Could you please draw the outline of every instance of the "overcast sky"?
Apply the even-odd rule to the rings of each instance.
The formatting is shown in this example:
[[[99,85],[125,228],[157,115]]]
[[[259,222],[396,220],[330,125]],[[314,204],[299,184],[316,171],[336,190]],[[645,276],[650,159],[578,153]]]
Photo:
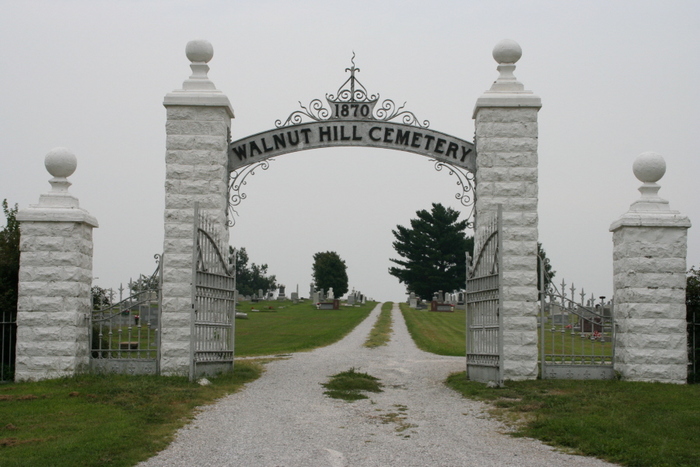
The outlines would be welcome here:
[[[371,92],[403,104],[434,130],[473,140],[473,104],[498,76],[491,51],[504,37],[516,40],[524,50],[514,75],[543,100],[539,118],[539,234],[558,276],[598,296],[612,294],[612,235],[608,228],[639,196],[631,165],[640,153],[651,150],[664,156],[668,167],[659,194],[697,225],[689,230],[688,265],[700,265],[700,90],[700,2],[694,1],[361,1],[297,0],[213,1],[1,0],[0,19],[0,197],[25,209],[50,188],[43,160],[49,150],[60,145],[74,151],[79,163],[70,190],[101,225],[94,233],[94,283],[108,288],[154,269],[153,255],[162,251],[165,162],[165,94],[180,87],[191,73],[183,50],[190,39],[208,39],[215,47],[209,77],[229,98],[235,112],[233,140],[269,129],[310,100],[335,92],[344,80],[354,50],[361,83]],[[457,181],[423,156],[378,149],[322,149],[281,156],[249,178],[230,243],[247,249],[252,262],[265,263],[287,289],[308,296],[313,253],[334,250],[347,262],[350,286],[380,300],[404,300],[405,288],[387,272],[395,255],[391,230],[437,202],[465,211],[455,199]]]

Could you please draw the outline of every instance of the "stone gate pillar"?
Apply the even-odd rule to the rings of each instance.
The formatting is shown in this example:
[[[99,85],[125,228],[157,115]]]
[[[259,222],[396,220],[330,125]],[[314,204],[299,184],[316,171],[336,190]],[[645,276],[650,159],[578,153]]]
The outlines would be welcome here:
[[[475,120],[476,168],[476,228],[479,229],[479,216],[483,213],[497,210],[497,205],[502,204],[502,257],[503,273],[501,310],[503,327],[503,378],[507,380],[535,379],[538,375],[537,293],[538,187],[537,118],[541,103],[540,98],[524,88],[512,73],[522,54],[520,46],[512,40],[503,40],[494,47],[493,56],[498,63],[499,76],[490,89],[477,100],[473,115]]]
[[[610,229],[613,233],[614,313],[616,327],[615,368],[626,381],[651,381],[682,384],[687,382],[688,360],[685,293],[686,279],[687,230],[691,225],[689,219],[676,211],[670,210],[669,203],[658,196],[660,186],[656,183],[665,174],[666,164],[662,157],[653,153],[642,153],[633,164],[634,175],[644,184],[639,188],[642,197],[631,205],[629,211],[611,225]]]
[[[71,184],[67,179],[77,168],[77,158],[65,148],[55,148],[46,155],[45,162],[46,168],[53,177],[49,182],[52,186],[51,192],[40,196],[39,203],[17,212],[17,219],[20,223],[20,260],[18,302],[15,380],[37,380],[75,375],[78,371],[87,371],[89,364],[89,327],[90,320],[93,248],[92,231],[98,224],[95,218],[79,207],[78,199],[67,192]]]
[[[213,47],[208,41],[190,41],[186,47],[186,54],[191,63],[192,75],[183,84],[183,88],[167,94],[163,102],[167,112],[166,135],[166,165],[163,264],[163,291],[161,337],[161,371],[165,374],[187,374],[189,368],[191,293],[193,258],[193,225],[194,203],[199,202],[200,208],[219,228],[219,237],[228,244],[228,232],[226,225],[228,182],[228,162],[227,151],[233,110],[228,99],[208,78],[209,62],[213,56]]]

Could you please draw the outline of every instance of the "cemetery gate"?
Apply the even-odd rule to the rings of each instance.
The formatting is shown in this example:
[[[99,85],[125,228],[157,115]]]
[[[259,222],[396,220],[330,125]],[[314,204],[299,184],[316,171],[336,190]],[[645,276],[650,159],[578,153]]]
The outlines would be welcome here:
[[[576,288],[573,284],[567,289],[565,280],[557,287],[547,275],[545,264],[549,260],[538,257],[539,265],[540,311],[539,322],[540,332],[539,341],[541,378],[546,379],[613,379],[615,375],[613,364],[614,360],[615,330],[613,319],[613,301],[605,303],[605,297],[596,297],[592,295],[587,299],[584,289],[580,290],[578,302],[576,296]]]
[[[475,239],[474,259],[471,265],[469,256],[467,253],[466,315],[467,347],[466,351],[467,361],[467,375],[470,380],[482,382],[494,382],[499,385],[503,383],[502,360],[503,349],[502,330],[502,317],[500,311],[502,274],[501,259],[501,205],[496,212],[483,213],[477,220]]]
[[[232,369],[234,356],[235,310],[236,289],[235,274],[234,253],[227,260],[224,253],[228,247],[215,233],[215,223],[199,211],[199,204],[195,202],[192,296],[190,355],[190,380],[202,374],[214,374]]]
[[[124,289],[120,287],[119,302],[97,310],[93,304],[90,329],[91,339],[90,367],[94,371],[133,374],[160,374],[160,330],[162,297],[161,290],[163,275],[162,265],[163,255],[154,255],[158,264],[152,276],[142,276],[137,282],[130,282],[128,290],[130,294],[126,299],[121,296]]]

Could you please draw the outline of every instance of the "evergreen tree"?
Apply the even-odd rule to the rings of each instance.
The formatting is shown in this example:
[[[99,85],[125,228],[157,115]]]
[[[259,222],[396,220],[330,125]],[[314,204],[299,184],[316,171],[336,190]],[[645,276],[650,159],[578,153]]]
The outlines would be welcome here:
[[[416,212],[417,218],[410,221],[411,228],[399,225],[392,232],[396,239],[393,243],[393,247],[402,259],[389,259],[400,267],[389,267],[389,273],[405,284],[408,292],[414,292],[423,299],[430,299],[438,290],[449,291],[464,289],[466,280],[466,251],[473,255],[473,237],[466,236],[467,220],[458,221],[459,212],[453,209],[444,207],[441,203],[433,203],[431,211],[421,210]]]
[[[332,287],[335,298],[340,298],[348,292],[348,285],[347,266],[337,253],[328,251],[329,252],[319,252],[314,254],[313,277],[315,284],[318,289],[323,289],[326,293]]]

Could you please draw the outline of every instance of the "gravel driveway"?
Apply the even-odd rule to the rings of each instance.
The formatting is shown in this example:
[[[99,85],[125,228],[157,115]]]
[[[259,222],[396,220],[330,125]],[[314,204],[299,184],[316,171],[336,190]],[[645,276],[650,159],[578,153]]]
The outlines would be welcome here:
[[[408,333],[402,315],[395,304],[393,311],[394,330],[390,345],[371,349],[362,346],[380,311],[379,304],[367,319],[345,338],[333,345],[310,352],[295,353],[289,358],[269,363],[263,376],[245,387],[242,391],[203,409],[194,421],[179,431],[174,443],[141,466],[237,466],[254,467],[297,466],[301,467],[336,466],[589,466],[611,465],[595,459],[563,454],[535,440],[511,437],[503,434],[504,427],[487,416],[485,404],[461,398],[442,383],[449,374],[465,369],[465,358],[437,356],[417,349]],[[370,395],[370,399],[350,403],[325,396],[321,385],[329,376],[352,367],[378,377],[384,385],[384,392]]]

